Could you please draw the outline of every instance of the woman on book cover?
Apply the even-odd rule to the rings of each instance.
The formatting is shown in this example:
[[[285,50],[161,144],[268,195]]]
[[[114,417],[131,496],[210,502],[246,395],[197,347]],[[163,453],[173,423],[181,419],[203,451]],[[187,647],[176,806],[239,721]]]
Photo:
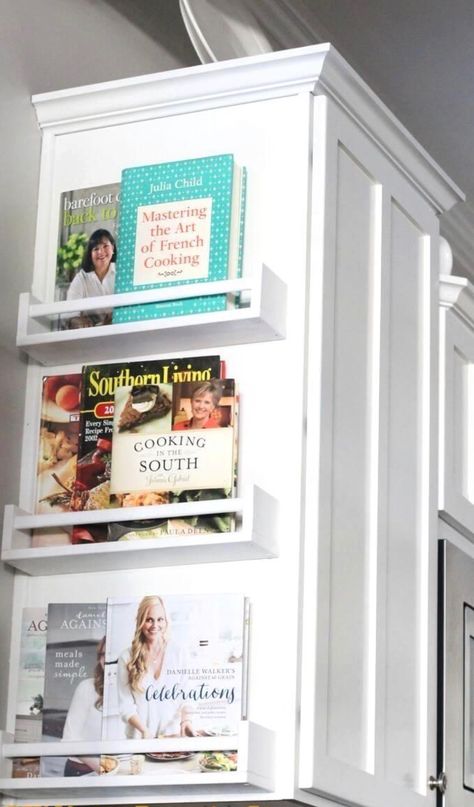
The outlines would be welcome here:
[[[191,407],[191,418],[187,419],[180,419],[173,424],[173,430],[201,429],[208,428],[218,428],[222,425],[218,414],[219,410],[218,406],[222,393],[221,387],[212,381],[208,382],[199,383],[192,391],[190,403]]]
[[[85,250],[82,262],[82,266],[73,279],[67,291],[67,301],[114,294],[115,278],[116,244],[113,236],[107,229],[98,229],[91,234]],[[97,325],[110,324],[112,320],[112,311],[106,309],[98,311],[92,311],[71,316],[67,323],[67,327],[71,328],[90,327]]]
[[[96,740],[101,738],[102,714],[104,683],[105,637],[102,638],[97,647],[97,662],[94,672],[94,677],[85,679],[78,684],[71,701],[64,726],[62,740]],[[87,774],[100,772],[100,757],[72,757],[67,759],[64,771],[64,776],[79,776]]]
[[[182,682],[182,674],[186,666],[182,651],[170,637],[170,625],[163,600],[158,596],[153,595],[144,597],[139,604],[136,617],[135,630],[131,647],[123,652],[118,660],[117,683],[119,709],[122,719],[126,725],[126,736],[133,738],[155,738],[159,736],[193,736],[194,734],[188,710],[181,700],[161,699],[158,694],[164,689],[170,689],[178,682]]]

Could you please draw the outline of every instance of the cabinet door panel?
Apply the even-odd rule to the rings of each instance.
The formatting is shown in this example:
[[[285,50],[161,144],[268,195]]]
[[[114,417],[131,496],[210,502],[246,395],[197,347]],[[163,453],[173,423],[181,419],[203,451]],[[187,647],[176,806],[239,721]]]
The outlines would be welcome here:
[[[436,216],[382,152],[331,103],[317,99],[313,182],[314,242],[322,247],[314,252],[311,272],[308,356],[308,424],[304,587],[302,596],[300,776],[298,798],[309,792],[375,807],[386,805],[414,807],[435,803],[426,783],[434,761],[435,659],[435,619],[428,606],[436,597],[434,480],[436,433],[436,325],[434,288],[437,229]],[[325,190],[317,166],[326,164]]]
[[[451,276],[443,278],[441,294],[440,327],[440,344],[441,348],[440,367],[440,461],[439,508],[441,517],[472,541],[474,537],[474,430],[469,413],[473,411],[474,397],[474,338],[473,325],[467,304],[471,295],[471,285],[463,279]],[[450,291],[455,303],[448,296]]]
[[[370,423],[366,415],[370,402],[370,326],[369,295],[372,284],[371,235],[365,224],[372,219],[374,185],[372,178],[363,172],[347,153],[340,149],[338,157],[337,198],[337,262],[335,268],[333,310],[334,363],[332,385],[332,466],[326,482],[331,488],[327,527],[332,537],[329,558],[329,576],[331,589],[329,594],[330,624],[328,656],[328,748],[330,755],[356,766],[364,765],[363,752],[365,730],[364,715],[368,695],[364,673],[365,654],[368,638],[368,616],[364,606],[366,586],[367,560],[366,540],[370,527],[370,510],[363,503],[369,483],[370,469]],[[354,282],[350,285],[344,280],[349,272]],[[353,361],[354,354],[365,358],[357,363]],[[348,586],[345,579],[352,578],[352,585]]]
[[[423,354],[425,317],[424,302],[429,296],[429,269],[425,256],[423,231],[393,202],[390,207],[391,243],[390,284],[389,347],[385,360],[388,364],[387,383],[388,410],[386,554],[386,603],[385,636],[386,654],[385,771],[388,778],[401,786],[418,787],[417,774],[424,727],[419,725],[418,711],[423,705],[420,695],[426,646],[423,641],[424,625],[425,570],[427,535],[427,497],[429,446],[424,418],[429,418],[429,408],[424,406],[423,398],[427,357]]]
[[[439,543],[440,571],[440,617],[442,640],[440,658],[442,714],[440,718],[440,766],[447,776],[447,786],[444,801],[445,807],[470,807],[474,802],[474,684],[474,555],[472,543],[440,520],[440,535],[443,539]]]

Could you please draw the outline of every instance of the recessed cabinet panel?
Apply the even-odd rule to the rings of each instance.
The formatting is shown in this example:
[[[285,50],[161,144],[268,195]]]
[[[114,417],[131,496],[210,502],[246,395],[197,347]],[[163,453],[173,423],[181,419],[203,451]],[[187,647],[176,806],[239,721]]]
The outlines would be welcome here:
[[[472,284],[463,278],[452,276],[442,276],[440,287],[440,412],[439,507],[441,517],[467,537],[470,541],[474,541],[474,374],[474,321],[472,305],[474,290]]]
[[[330,531],[329,573],[330,577],[330,618],[328,668],[328,750],[330,755],[352,765],[363,767],[365,763],[366,727],[365,716],[368,698],[367,657],[369,650],[369,614],[365,606],[368,566],[368,539],[370,532],[371,425],[367,413],[370,407],[372,372],[370,347],[371,343],[374,236],[371,224],[376,204],[373,181],[344,149],[338,148],[336,221],[337,257],[334,280],[334,369],[332,399],[333,420],[332,425],[331,497],[328,527]]]
[[[418,711],[424,704],[420,701],[419,678],[423,671],[423,658],[426,653],[424,619],[419,600],[428,560],[429,527],[427,494],[429,482],[429,410],[426,406],[428,372],[427,359],[430,308],[426,305],[430,298],[429,254],[425,251],[423,233],[404,211],[392,202],[390,221],[391,230],[390,301],[388,324],[388,353],[384,358],[386,369],[388,417],[387,456],[381,455],[381,462],[387,464],[386,553],[387,566],[385,590],[386,602],[385,636],[386,656],[385,769],[389,780],[417,789],[418,750],[420,745]]]

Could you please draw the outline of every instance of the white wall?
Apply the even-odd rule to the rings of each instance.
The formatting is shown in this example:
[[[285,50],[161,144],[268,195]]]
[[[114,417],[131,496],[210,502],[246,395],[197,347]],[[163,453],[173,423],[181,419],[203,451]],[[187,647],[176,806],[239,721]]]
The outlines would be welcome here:
[[[25,361],[15,346],[18,292],[29,290],[31,283],[36,217],[36,199],[40,150],[40,136],[30,98],[30,94],[182,67],[188,54],[188,64],[197,62],[186,40],[184,28],[175,29],[176,49],[171,38],[166,50],[101,0],[0,0],[0,244],[1,252],[0,275],[0,513],[5,504],[18,502],[20,440],[23,421],[23,408],[25,389]],[[0,729],[5,723],[5,698],[8,668],[9,628],[9,610],[13,576],[7,568],[0,568]],[[181,54],[181,61],[172,55],[175,51]]]

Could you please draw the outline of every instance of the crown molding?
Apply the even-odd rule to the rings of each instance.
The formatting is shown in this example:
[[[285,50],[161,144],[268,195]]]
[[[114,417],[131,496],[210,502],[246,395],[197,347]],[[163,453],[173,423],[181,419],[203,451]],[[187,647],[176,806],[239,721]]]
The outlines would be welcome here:
[[[330,49],[329,44],[274,52],[163,72],[36,95],[32,98],[40,128],[64,132],[118,124],[125,120],[134,121],[235,104],[267,98],[282,97],[301,92],[313,90]]]
[[[466,278],[449,275],[441,275],[439,282],[439,297],[440,307],[444,309],[451,310],[472,329],[474,326],[474,287]]]
[[[439,213],[448,210],[465,196],[367,85],[330,44],[323,44],[293,49],[144,76],[34,96],[33,101],[40,127],[53,135],[144,120],[152,118],[286,96],[306,92],[330,97],[345,110],[419,189]]]

